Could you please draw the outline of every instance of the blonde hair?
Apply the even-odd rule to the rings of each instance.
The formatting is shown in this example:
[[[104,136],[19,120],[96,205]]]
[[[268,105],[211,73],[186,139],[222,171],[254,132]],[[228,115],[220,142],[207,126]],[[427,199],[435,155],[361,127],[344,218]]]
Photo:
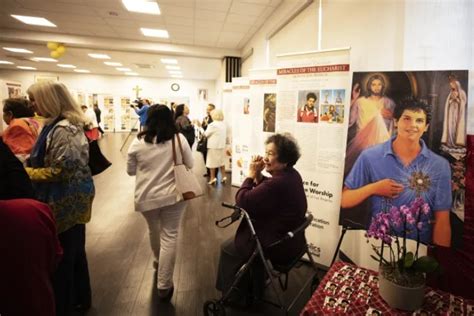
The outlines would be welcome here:
[[[30,86],[27,91],[28,95],[33,98],[41,115],[49,119],[54,119],[61,116],[68,120],[71,124],[78,125],[83,125],[86,121],[84,114],[79,105],[74,99],[64,84],[56,82],[45,81],[36,83]]]
[[[213,109],[210,114],[213,121],[223,121],[224,119],[224,115],[222,110],[218,109]]]

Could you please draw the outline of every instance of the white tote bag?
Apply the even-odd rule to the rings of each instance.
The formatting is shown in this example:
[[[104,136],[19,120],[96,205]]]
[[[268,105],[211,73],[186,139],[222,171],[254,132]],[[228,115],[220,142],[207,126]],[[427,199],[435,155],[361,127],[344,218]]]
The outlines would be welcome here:
[[[176,189],[181,196],[182,196],[183,200],[187,200],[195,198],[203,195],[203,190],[195,176],[193,172],[184,164],[183,157],[183,152],[179,135],[176,134],[181,155],[181,163],[177,163],[177,153],[176,153],[174,137],[173,136],[172,142],[173,150],[174,172],[175,179]]]

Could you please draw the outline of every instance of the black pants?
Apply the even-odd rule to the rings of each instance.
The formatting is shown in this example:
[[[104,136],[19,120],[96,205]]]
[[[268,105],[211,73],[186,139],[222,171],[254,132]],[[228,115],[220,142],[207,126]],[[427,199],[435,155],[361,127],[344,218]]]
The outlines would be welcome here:
[[[246,305],[255,298],[260,298],[263,296],[265,275],[264,267],[260,257],[254,258],[254,260],[246,274],[241,278],[237,286],[239,290],[232,293],[230,300],[231,301],[240,305]],[[235,279],[235,275],[242,265],[248,261],[248,258],[242,257],[237,251],[234,244],[234,239],[232,238],[222,243],[218,269],[218,274],[216,284],[216,288],[224,294],[231,286]]]
[[[90,306],[91,302],[91,291],[90,282],[87,259],[85,251],[85,224],[78,224],[58,235],[63,251],[63,257],[53,277],[53,286],[55,294],[56,306],[56,316],[68,315],[76,305]]]

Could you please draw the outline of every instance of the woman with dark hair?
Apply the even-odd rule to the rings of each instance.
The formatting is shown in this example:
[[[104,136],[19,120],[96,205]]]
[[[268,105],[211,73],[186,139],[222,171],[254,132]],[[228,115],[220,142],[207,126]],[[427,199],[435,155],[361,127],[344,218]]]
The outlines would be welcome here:
[[[8,126],[5,130],[2,136],[4,142],[19,159],[23,162],[27,159],[35,143],[39,133],[40,125],[37,120],[33,118],[35,114],[31,108],[28,100],[20,98],[11,98],[4,100],[3,115],[3,119]]]
[[[176,148],[176,158],[178,162],[182,161],[189,168],[193,167],[192,152],[186,141],[185,137],[177,132],[172,112],[166,105],[154,105],[149,108],[147,121],[144,129],[132,143],[128,151],[127,168],[127,173],[132,176],[136,175],[135,194],[135,210],[143,215],[148,224],[150,242],[155,258],[155,269],[157,266],[157,281],[158,295],[162,300],[169,301],[172,296],[174,287],[172,278],[175,264],[177,240],[180,218],[187,204],[176,192],[173,155],[173,141]],[[182,158],[177,140],[179,136],[183,152]]]
[[[195,139],[195,130],[193,125],[188,117],[189,113],[189,107],[183,104],[179,104],[181,105],[176,106],[175,115],[174,117],[175,119],[177,130],[184,135],[188,143],[191,149],[194,143]]]
[[[266,141],[266,157],[254,156],[250,165],[248,176],[241,186],[236,195],[236,204],[247,211],[252,220],[257,235],[264,248],[273,242],[282,238],[285,233],[298,227],[305,221],[305,215],[307,208],[307,202],[302,179],[297,170],[293,168],[300,156],[299,148],[293,137],[288,134],[276,134],[269,137]],[[248,259],[256,247],[250,229],[246,221],[241,221],[234,239],[230,239],[222,244],[216,288],[224,292],[229,288],[237,271]],[[264,254],[275,264],[287,264],[294,260],[302,251],[306,243],[304,235],[300,235],[269,249]],[[256,260],[252,271],[253,295],[261,295],[263,291],[264,272],[260,262]],[[249,290],[243,284],[240,288],[243,293]],[[270,177],[262,175],[264,168]]]

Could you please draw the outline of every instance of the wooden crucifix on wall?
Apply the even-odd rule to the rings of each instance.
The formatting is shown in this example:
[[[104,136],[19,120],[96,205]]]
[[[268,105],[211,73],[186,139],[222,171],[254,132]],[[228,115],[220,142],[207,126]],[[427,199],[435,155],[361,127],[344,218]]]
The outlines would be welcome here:
[[[136,98],[138,99],[139,98],[139,94],[141,90],[142,92],[142,88],[141,88],[137,85],[131,90],[135,91]]]

